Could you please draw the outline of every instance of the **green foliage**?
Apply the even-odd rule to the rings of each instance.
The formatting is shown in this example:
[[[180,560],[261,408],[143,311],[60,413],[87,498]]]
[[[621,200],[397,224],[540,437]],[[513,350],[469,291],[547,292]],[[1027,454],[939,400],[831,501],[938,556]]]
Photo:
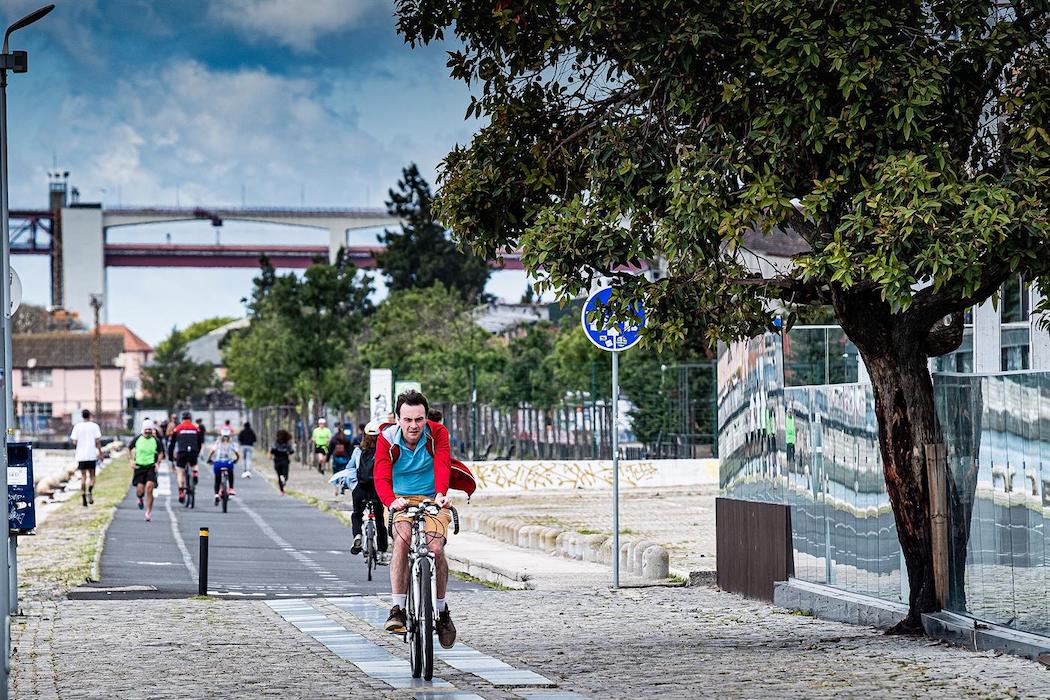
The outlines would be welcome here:
[[[143,371],[143,388],[153,401],[169,410],[174,410],[183,405],[189,403],[192,398],[203,395],[210,389],[216,388],[217,382],[214,369],[211,365],[193,361],[186,355],[186,344],[176,332],[159,345],[151,363]]]
[[[396,378],[420,381],[428,395],[449,402],[463,403],[469,401],[471,388],[471,365],[477,366],[479,399],[495,396],[506,357],[506,348],[496,339],[475,324],[472,317],[473,307],[463,302],[456,292],[439,284],[426,289],[407,289],[393,292],[378,308],[369,322],[368,339],[360,348],[363,366],[393,368]]]
[[[262,259],[260,275],[254,280],[251,299],[247,302],[251,323],[248,329],[229,340],[224,349],[224,360],[236,390],[250,406],[313,400],[318,407],[328,404],[334,407],[356,406],[362,387],[362,369],[352,366],[351,346],[363,326],[365,316],[374,309],[368,297],[373,289],[370,277],[359,272],[341,250],[333,264],[318,260],[300,276],[292,273],[278,275],[267,259]]]
[[[840,320],[874,296],[892,322],[923,324],[988,297],[1011,270],[1045,276],[1050,258],[1040,254],[1049,240],[1045,194],[1050,177],[1048,11],[1043,0],[1020,0],[1004,11],[987,2],[888,3],[749,0],[735,3],[641,3],[627,0],[472,3],[423,0],[398,3],[399,30],[411,44],[426,43],[453,31],[463,48],[450,54],[451,74],[475,87],[467,113],[487,122],[468,147],[455,148],[445,159],[437,214],[478,255],[495,256],[506,246],[521,246],[526,267],[541,278],[540,287],[573,296],[621,265],[663,257],[669,275],[653,283],[624,271],[612,274],[624,297],[645,298],[650,315],[650,340],[673,344],[698,331],[729,340],[761,332],[786,304],[834,303]],[[755,278],[741,253],[750,230],[790,228],[805,241],[795,269],[765,281]]]
[[[388,279],[388,286],[393,291],[415,288],[429,288],[438,283],[457,291],[464,301],[475,303],[480,300],[489,275],[486,259],[460,250],[448,237],[444,227],[436,220],[432,207],[432,196],[429,185],[420,175],[416,164],[403,169],[403,179],[398,182],[398,191],[389,190],[388,212],[403,219],[402,232],[386,231],[379,239],[385,246],[385,250],[376,256],[377,264]]]

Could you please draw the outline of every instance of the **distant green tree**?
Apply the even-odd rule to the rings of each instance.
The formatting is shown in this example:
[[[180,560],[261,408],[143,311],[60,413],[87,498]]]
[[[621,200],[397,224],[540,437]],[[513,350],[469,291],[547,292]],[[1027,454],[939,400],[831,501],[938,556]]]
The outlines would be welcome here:
[[[292,273],[278,275],[267,259],[262,258],[260,275],[254,280],[251,298],[246,301],[251,321],[249,328],[224,347],[224,359],[236,391],[252,405],[297,399],[301,401],[312,400],[317,412],[334,399],[345,400],[349,393],[341,386],[352,379],[344,374],[348,350],[362,329],[365,316],[374,310],[369,296],[373,290],[371,277],[361,274],[341,249],[334,263],[318,260],[300,276]],[[265,383],[275,383],[277,387],[265,387]]]
[[[195,397],[203,395],[209,390],[217,387],[217,381],[212,365],[194,362],[186,355],[186,343],[174,334],[159,345],[151,363],[143,371],[143,387],[152,402],[169,410],[173,410],[188,403]]]
[[[499,403],[507,407],[513,407],[523,402],[535,407],[550,407],[564,400],[566,388],[558,382],[552,357],[559,329],[548,321],[523,326],[518,334],[509,340],[507,348],[508,355],[498,396]]]
[[[469,252],[462,252],[450,239],[445,229],[436,219],[432,210],[432,195],[429,185],[420,174],[416,164],[403,169],[403,179],[398,182],[398,190],[389,190],[388,212],[404,220],[400,232],[387,231],[378,238],[385,246],[385,250],[376,256],[377,265],[388,279],[388,286],[393,291],[414,288],[429,288],[437,282],[455,290],[464,301],[475,303],[482,299],[484,288],[490,274],[486,260]]]
[[[410,379],[422,382],[424,392],[432,401],[462,403],[469,401],[472,386],[471,369],[476,367],[479,399],[496,396],[506,358],[506,349],[499,341],[475,323],[472,315],[473,307],[462,300],[456,292],[440,284],[426,289],[407,289],[393,292],[379,306],[369,321],[368,339],[360,347],[363,366],[374,368],[392,368],[398,379]]]

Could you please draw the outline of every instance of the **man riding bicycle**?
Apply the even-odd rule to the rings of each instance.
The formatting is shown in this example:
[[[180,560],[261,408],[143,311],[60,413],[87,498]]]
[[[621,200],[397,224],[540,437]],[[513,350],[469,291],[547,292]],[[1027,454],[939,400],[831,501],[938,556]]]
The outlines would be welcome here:
[[[387,631],[399,634],[404,632],[407,624],[405,611],[409,573],[407,558],[411,537],[411,520],[402,512],[409,506],[430,500],[442,509],[437,516],[428,516],[425,521],[429,549],[434,555],[437,584],[437,614],[436,631],[442,648],[454,647],[456,632],[446,602],[448,565],[443,552],[452,515],[447,508],[452,503],[447,495],[451,466],[449,435],[444,426],[427,420],[429,405],[425,395],[410,389],[397,398],[395,413],[398,422],[383,427],[377,441],[374,466],[375,489],[383,504],[396,513],[394,517],[394,552],[390,564],[390,570],[393,605],[385,625]]]
[[[185,501],[187,481],[187,474],[192,467],[192,477],[195,485],[198,476],[197,471],[198,458],[203,445],[203,434],[195,423],[193,423],[191,413],[187,411],[181,414],[182,420],[174,429],[168,442],[168,456],[170,461],[176,465],[176,474],[178,486],[178,499],[181,504]]]
[[[326,419],[322,417],[317,420],[318,425],[312,432],[312,438],[314,445],[314,452],[317,458],[319,471],[323,474],[328,455],[329,445],[332,438],[332,431],[328,428]]]

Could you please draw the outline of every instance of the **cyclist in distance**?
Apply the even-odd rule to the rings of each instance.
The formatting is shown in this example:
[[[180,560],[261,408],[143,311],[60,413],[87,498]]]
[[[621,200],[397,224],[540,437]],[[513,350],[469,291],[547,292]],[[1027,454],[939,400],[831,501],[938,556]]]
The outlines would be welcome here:
[[[203,445],[203,434],[193,422],[190,412],[186,411],[181,414],[182,421],[175,426],[168,441],[168,458],[176,467],[176,474],[178,486],[178,499],[181,504],[185,501],[187,471],[192,467],[192,477],[196,485],[198,476],[197,464],[199,455]]]
[[[312,439],[314,446],[314,452],[317,458],[319,471],[323,473],[325,465],[327,461],[329,445],[332,438],[332,431],[328,428],[326,419],[322,417],[317,420],[318,425],[312,432]]]
[[[447,494],[451,469],[451,456],[448,432],[444,425],[427,420],[429,405],[425,395],[410,389],[397,398],[395,410],[396,423],[383,426],[377,439],[374,467],[375,489],[383,505],[396,513],[394,517],[394,551],[390,564],[392,607],[384,627],[387,631],[400,634],[406,630],[406,604],[409,573],[407,559],[411,536],[411,521],[401,510],[424,501],[433,501],[440,509],[438,516],[427,517],[425,521],[429,549],[434,554],[437,591],[437,619],[435,627],[441,647],[449,648],[455,645],[456,633],[446,601],[448,565],[443,551],[452,517],[447,507],[452,503]]]
[[[215,504],[218,505],[220,499],[221,469],[226,467],[229,471],[229,496],[235,496],[234,481],[234,467],[240,456],[232,441],[230,431],[223,429],[219,440],[213,444],[207,460],[209,464],[213,464]]]

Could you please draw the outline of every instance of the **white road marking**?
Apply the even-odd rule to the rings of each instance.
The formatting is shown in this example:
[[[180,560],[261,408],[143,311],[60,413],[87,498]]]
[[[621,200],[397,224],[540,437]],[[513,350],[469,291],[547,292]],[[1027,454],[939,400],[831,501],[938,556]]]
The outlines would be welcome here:
[[[171,494],[169,488],[164,500],[165,509],[169,517],[170,527],[177,546],[182,556],[183,562],[189,573],[192,581],[198,581],[197,569],[193,562],[192,558],[179,530],[177,516],[171,505]],[[169,472],[167,481],[170,487],[170,480],[172,476]]]

